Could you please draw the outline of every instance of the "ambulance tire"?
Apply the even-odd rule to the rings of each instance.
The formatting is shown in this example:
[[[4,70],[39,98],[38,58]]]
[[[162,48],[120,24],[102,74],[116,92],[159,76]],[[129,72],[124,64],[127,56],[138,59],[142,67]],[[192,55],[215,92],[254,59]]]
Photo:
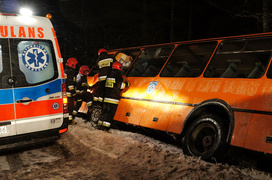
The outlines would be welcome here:
[[[184,154],[192,156],[200,157],[204,160],[211,161],[215,160],[216,162],[224,160],[226,148],[226,144],[227,132],[226,127],[222,119],[217,116],[212,114],[208,114],[203,116],[199,118],[190,125],[185,135],[182,140],[182,146]]]

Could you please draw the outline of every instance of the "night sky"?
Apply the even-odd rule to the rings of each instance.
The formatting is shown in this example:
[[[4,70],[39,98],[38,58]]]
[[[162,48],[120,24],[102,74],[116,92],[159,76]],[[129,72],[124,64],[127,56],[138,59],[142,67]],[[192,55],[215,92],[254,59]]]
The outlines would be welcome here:
[[[127,1],[117,0],[48,0],[44,1],[40,0],[0,0],[0,12],[17,13],[20,6],[26,6],[32,8],[34,15],[45,16],[47,12],[53,14],[52,22],[57,34],[64,62],[68,57],[76,57],[81,64],[92,65],[97,58],[97,49],[102,48],[111,49],[161,43],[216,37],[257,33],[263,32],[263,23],[262,19],[263,13],[263,1],[270,1],[268,0],[230,0],[226,1],[210,0],[131,0]]]

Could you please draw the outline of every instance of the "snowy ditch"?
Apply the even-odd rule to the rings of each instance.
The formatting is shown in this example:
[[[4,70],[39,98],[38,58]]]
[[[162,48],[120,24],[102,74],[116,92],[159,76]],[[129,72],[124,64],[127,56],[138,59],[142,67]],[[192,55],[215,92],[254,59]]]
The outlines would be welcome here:
[[[198,158],[186,156],[182,153],[182,149],[174,145],[165,143],[147,136],[137,133],[113,129],[108,133],[94,129],[89,123],[85,123],[77,119],[78,125],[70,126],[67,133],[63,134],[59,140],[52,144],[46,146],[0,156],[1,163],[0,168],[0,178],[3,179],[272,179],[271,172],[260,171],[252,168],[219,163],[211,163],[203,161]]]

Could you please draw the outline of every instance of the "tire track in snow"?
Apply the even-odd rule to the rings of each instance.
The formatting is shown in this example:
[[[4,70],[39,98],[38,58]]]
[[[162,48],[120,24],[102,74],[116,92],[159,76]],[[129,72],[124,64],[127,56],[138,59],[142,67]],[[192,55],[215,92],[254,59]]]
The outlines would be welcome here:
[[[1,171],[6,170],[11,170],[11,169],[7,160],[7,156],[0,156],[0,163],[1,161],[0,165],[0,169]]]
[[[18,170],[23,166],[22,159],[21,159],[19,154],[17,153],[13,153],[15,154],[10,154],[6,156],[7,160],[8,163],[11,170],[16,171]]]

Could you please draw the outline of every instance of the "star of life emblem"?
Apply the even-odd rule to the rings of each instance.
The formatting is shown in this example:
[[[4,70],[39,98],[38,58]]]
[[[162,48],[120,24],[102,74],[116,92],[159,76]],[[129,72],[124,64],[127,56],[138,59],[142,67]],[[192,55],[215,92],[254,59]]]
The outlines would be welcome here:
[[[27,47],[26,47],[23,52],[22,55],[22,61],[26,68],[32,71],[41,71],[45,69],[48,65],[49,61],[49,56],[47,50],[43,47],[39,45],[31,45]]]
[[[54,110],[55,110],[59,109],[59,105],[56,101],[52,106]]]
[[[156,86],[158,83],[158,81],[151,81],[147,88],[146,92],[149,93],[153,92],[155,90]]]

